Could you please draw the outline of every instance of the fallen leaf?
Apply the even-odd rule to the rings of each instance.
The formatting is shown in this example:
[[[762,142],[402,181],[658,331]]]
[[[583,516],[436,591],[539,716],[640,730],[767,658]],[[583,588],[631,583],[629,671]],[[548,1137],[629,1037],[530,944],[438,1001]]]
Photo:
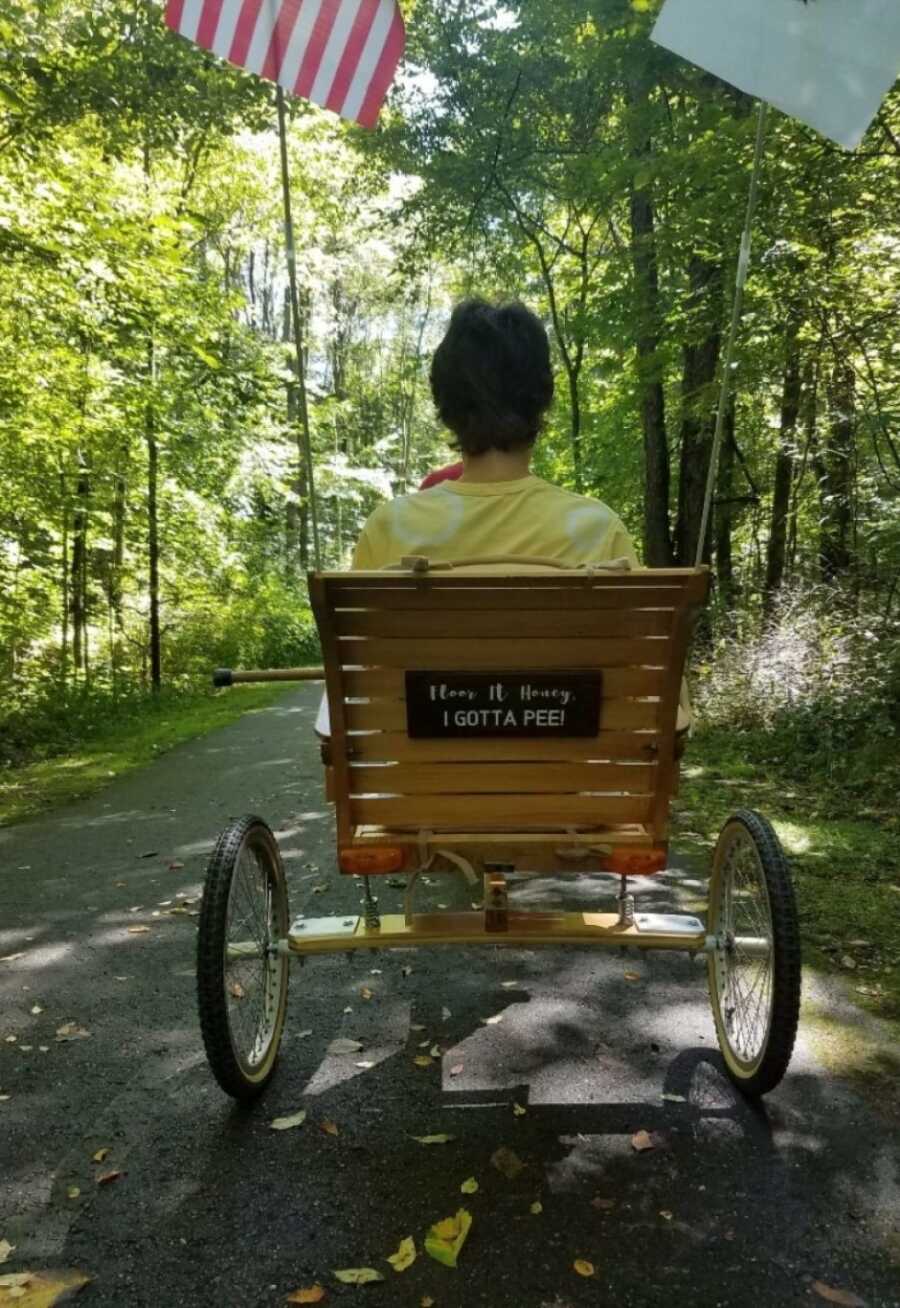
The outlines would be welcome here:
[[[525,1167],[524,1162],[510,1149],[504,1146],[500,1146],[491,1157],[491,1164],[509,1180],[513,1180]]]
[[[228,988],[230,995],[234,998],[239,1000],[245,998],[245,992],[241,984],[235,981],[230,984]]]
[[[18,1038],[14,1033],[5,1037],[5,1043],[10,1044],[16,1043]]]
[[[349,1268],[334,1271],[335,1277],[343,1283],[357,1285],[376,1282],[381,1282],[385,1280],[385,1276],[373,1268]]]
[[[437,1261],[448,1267],[456,1267],[458,1256],[464,1244],[472,1224],[471,1214],[461,1207],[454,1217],[447,1218],[433,1225],[429,1230],[425,1239],[426,1252]]]
[[[371,968],[370,971],[370,975],[382,975],[382,969],[378,968]]]
[[[168,866],[169,870],[180,870],[184,868],[184,863],[179,861],[171,861]]]
[[[336,1038],[330,1042],[327,1048],[327,1053],[339,1055],[359,1052],[363,1047],[362,1043],[353,1039],[341,1038]]]
[[[671,1221],[673,1218],[673,1212],[669,1210],[660,1210],[659,1214],[664,1220]]]
[[[97,1150],[92,1156],[92,1161],[99,1163],[104,1161],[110,1151],[110,1147],[104,1147]]]
[[[11,1253],[14,1251],[17,1246],[14,1246],[5,1239],[1,1239],[0,1242],[0,1264],[6,1261]]]
[[[67,1198],[71,1200],[77,1199],[81,1193],[80,1187],[71,1184],[67,1189]]]
[[[364,1070],[368,1070],[374,1067],[374,1062],[367,1060],[363,1060],[355,1063],[355,1067]]]
[[[420,1308],[434,1308],[435,1300],[428,1295],[422,1297],[420,1304]]]
[[[293,1039],[302,1039],[310,1037],[313,1033],[312,1029],[307,1029],[298,1032],[294,1034]]]
[[[686,1103],[687,1101],[686,1096],[670,1093],[663,1093],[661,1097],[665,1102]]]
[[[343,1014],[352,1014],[353,1010],[352,1006],[346,1006],[343,1010]]]
[[[0,1094],[0,1102],[5,1102],[10,1100],[12,1096],[8,1094]]]
[[[34,1049],[32,1045],[27,1045],[21,1044],[19,1047],[20,1052],[30,1052]]]
[[[26,956],[24,951],[20,951],[0,958],[0,962],[9,962],[18,960]]]
[[[464,1068],[464,1064],[460,1063],[452,1066],[449,1070],[449,1075],[453,1077],[457,1076],[463,1072]]]
[[[328,888],[327,884],[320,884],[312,887],[312,894],[322,894],[327,892]]]
[[[496,1025],[503,1021],[503,1013],[497,1014],[487,1018],[481,1018],[481,1023],[489,1025]]]
[[[138,934],[149,933],[151,929],[148,925],[135,925],[127,927],[127,932],[130,934]]]
[[[446,1021],[450,1020],[452,1016],[452,1012],[448,1007],[444,1006],[442,1009],[442,1020]]]
[[[591,1200],[592,1207],[601,1211],[610,1211],[614,1209],[616,1205],[616,1200],[599,1196]]]
[[[416,1066],[425,1068],[431,1066],[435,1060],[429,1055],[418,1055],[413,1060],[413,1062]]]
[[[404,1271],[415,1261],[417,1255],[413,1236],[402,1239],[395,1253],[387,1257],[387,1261],[391,1264],[398,1273]]]
[[[843,1308],[865,1308],[864,1301],[858,1296],[851,1292],[832,1287],[818,1280],[812,1282],[811,1287],[819,1297],[828,1302],[839,1305]]]
[[[534,1215],[540,1215],[543,1211],[543,1204],[539,1201],[535,1201],[530,1205],[529,1212]]]
[[[635,1151],[640,1152],[655,1149],[655,1143],[650,1133],[643,1129],[636,1132],[631,1138],[631,1145]]]
[[[851,955],[843,955],[840,960],[842,966],[847,969],[851,970],[856,969],[857,965],[856,961]]]
[[[25,1272],[3,1274],[0,1278],[0,1287],[11,1291],[27,1284],[33,1279],[33,1273]],[[10,1293],[8,1297],[13,1297]]]
[[[320,1129],[325,1133],[335,1137],[339,1135],[339,1129],[336,1123],[328,1119],[326,1119],[320,1122]]]
[[[525,1107],[518,1103],[513,1103],[513,1112],[515,1116],[521,1116],[525,1115],[527,1111]]]
[[[401,968],[401,976],[405,978],[412,974],[413,970],[412,966],[406,965]]]
[[[302,1125],[307,1116],[307,1110],[300,1110],[292,1114],[275,1118],[269,1124],[270,1129],[281,1131]]]
[[[413,1136],[412,1138],[421,1144],[426,1145],[430,1145],[445,1144],[453,1141],[457,1138],[450,1134],[441,1133],[443,1134],[437,1134],[422,1136]]]
[[[445,910],[449,907],[447,903],[438,903],[436,907],[440,910]]]
[[[97,1176],[96,1181],[97,1185],[106,1185],[116,1181],[127,1175],[126,1171],[116,1169],[101,1174]]]
[[[637,982],[641,980],[641,974],[633,971],[626,971],[624,974],[624,979],[630,982]]]
[[[595,1272],[594,1266],[590,1261],[578,1258],[573,1264],[574,1269],[581,1277],[592,1277]]]
[[[441,1050],[437,1044],[433,1044],[429,1050],[431,1057],[436,1059],[441,1057]]]
[[[360,991],[361,998],[364,1000],[372,1000],[374,992],[367,986],[363,986]]]
[[[286,1296],[286,1303],[303,1304],[313,1304],[322,1302],[326,1297],[326,1291],[321,1285],[317,1284],[310,1287],[297,1289]]]
[[[512,989],[517,987],[519,983],[514,980],[508,980],[501,983],[502,988],[507,989]]]
[[[43,1014],[44,1010],[40,1005],[36,1004],[31,1007],[30,1011],[31,1015],[38,1015]]]
[[[90,1038],[90,1032],[74,1023],[66,1023],[56,1030],[56,1038],[57,1042],[62,1042],[70,1040]]]
[[[410,1024],[410,1030],[414,1032],[422,1032],[427,1028],[421,1024]]]
[[[420,1048],[427,1048],[431,1043],[430,1039],[426,1038],[425,1040],[418,1042],[417,1047]]]
[[[460,1189],[461,1193],[466,1194],[473,1194],[477,1192],[480,1186],[474,1177],[470,1177],[461,1184]]]

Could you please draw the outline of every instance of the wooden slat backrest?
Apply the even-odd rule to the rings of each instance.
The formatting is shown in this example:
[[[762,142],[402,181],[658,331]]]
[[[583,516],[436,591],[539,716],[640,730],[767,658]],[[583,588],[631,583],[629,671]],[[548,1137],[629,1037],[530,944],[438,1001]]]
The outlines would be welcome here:
[[[674,736],[679,690],[693,617],[709,589],[707,569],[652,569],[631,572],[525,571],[512,567],[418,574],[397,571],[312,574],[310,592],[322,640],[332,737],[331,749],[339,843],[349,843],[358,825],[438,830],[529,830],[590,829],[643,823],[656,839],[664,839],[675,775]],[[406,731],[405,672],[455,670],[599,669],[603,675],[602,727],[596,736],[573,738],[411,739]]]

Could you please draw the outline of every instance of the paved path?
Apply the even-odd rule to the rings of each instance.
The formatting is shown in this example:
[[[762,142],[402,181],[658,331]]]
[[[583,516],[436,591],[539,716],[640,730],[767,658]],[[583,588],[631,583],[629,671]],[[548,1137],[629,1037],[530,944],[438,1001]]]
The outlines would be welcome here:
[[[76,1265],[94,1276],[83,1305],[244,1308],[280,1304],[289,1290],[321,1281],[333,1302],[415,1306],[430,1295],[437,1308],[562,1308],[597,1304],[735,1306],[817,1304],[813,1281],[854,1293],[870,1308],[900,1304],[897,1121],[822,1068],[808,1034],[803,1034],[788,1078],[758,1111],[736,1097],[720,1072],[701,961],[665,954],[623,957],[570,948],[542,951],[451,950],[317,959],[293,972],[287,1034],[278,1076],[251,1110],[238,1110],[216,1087],[204,1062],[194,1010],[194,917],[167,915],[160,901],[199,894],[205,859],[217,831],[230,816],[257,810],[276,827],[288,868],[292,911],[345,913],[354,906],[356,888],[334,872],[330,824],[310,729],[317,691],[310,686],[199,741],[186,744],[96,797],[29,825],[0,831],[0,955],[25,954],[0,966],[0,1095],[0,1201],[0,1235],[18,1247],[1,1270]],[[417,1237],[465,1202],[475,1221],[458,1270],[447,1270],[423,1254],[400,1276],[384,1260],[406,1235]],[[531,904],[598,899],[608,888],[578,880],[525,882],[516,895]],[[694,905],[704,884],[684,872],[657,880],[647,896],[656,906]],[[380,1267],[388,1283],[355,1290],[334,1283],[331,1268]],[[337,1034],[364,1040],[371,1070],[325,1052]],[[499,1144],[514,1150],[527,1166],[511,1181],[489,1164]],[[283,1134],[268,1130],[269,1119],[304,1106],[310,1111],[305,1127]],[[444,878],[425,892],[436,903],[465,903],[464,886]],[[426,1038],[446,1052],[427,1070],[412,1064]],[[638,1154],[629,1139],[640,1128],[655,1133],[656,1149]],[[443,1132],[457,1137],[445,1146],[423,1147],[410,1137]],[[71,1021],[90,1037],[57,1043],[55,1030]],[[835,1022],[853,1025],[861,1016],[836,997]],[[594,1263],[595,1278],[584,1281],[571,1268],[577,1257]],[[125,1171],[118,1182],[96,1186],[101,1169]],[[459,1184],[474,1175],[481,1189],[465,1201]],[[336,1138],[318,1129],[324,1119],[338,1124]]]

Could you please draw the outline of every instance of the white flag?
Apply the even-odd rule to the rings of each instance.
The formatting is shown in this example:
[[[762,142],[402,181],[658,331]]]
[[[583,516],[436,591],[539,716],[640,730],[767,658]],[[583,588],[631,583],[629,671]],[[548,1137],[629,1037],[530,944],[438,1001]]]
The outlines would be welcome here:
[[[849,149],[857,146],[900,72],[900,0],[667,0],[653,31],[653,40],[749,94],[766,101]]]

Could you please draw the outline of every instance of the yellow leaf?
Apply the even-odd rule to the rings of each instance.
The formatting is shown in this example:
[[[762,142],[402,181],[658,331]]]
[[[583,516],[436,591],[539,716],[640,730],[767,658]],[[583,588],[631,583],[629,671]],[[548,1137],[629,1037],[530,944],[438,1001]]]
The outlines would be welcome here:
[[[642,1129],[636,1132],[631,1138],[631,1143],[634,1150],[640,1152],[655,1149],[655,1144],[651,1136],[647,1131]]]
[[[828,1285],[818,1280],[814,1280],[811,1287],[820,1298],[830,1303],[839,1305],[843,1308],[864,1308],[864,1301],[852,1292],[842,1290]]]
[[[376,1282],[381,1282],[385,1280],[384,1275],[372,1268],[349,1268],[334,1271],[334,1276],[343,1283],[357,1285]]]
[[[438,1058],[442,1055],[439,1047],[437,1044],[433,1044],[429,1050],[429,1054],[430,1054],[432,1058]]]
[[[301,1110],[291,1115],[278,1117],[269,1123],[270,1129],[281,1131],[302,1125],[306,1118],[307,1114],[307,1110]]]
[[[531,1214],[538,1215],[542,1213],[543,1209],[542,1203],[539,1201],[534,1201],[531,1205],[529,1210]]]
[[[361,998],[364,1000],[372,1000],[374,992],[367,986],[363,986],[360,991]]]
[[[582,1277],[592,1277],[595,1272],[594,1266],[590,1261],[583,1259],[576,1259],[573,1265],[575,1271]]]
[[[55,1034],[57,1042],[62,1042],[70,1040],[90,1038],[90,1034],[85,1028],[81,1027],[74,1023],[67,1023],[56,1030]]]
[[[81,1192],[79,1187],[75,1185],[70,1185],[67,1189],[67,1197],[71,1200],[77,1199],[80,1196]]]
[[[146,925],[135,925],[127,927],[127,932],[130,934],[141,934],[150,932],[150,927]]]
[[[103,1147],[95,1152],[92,1156],[92,1161],[99,1163],[104,1161],[110,1151],[109,1147]]]
[[[433,1064],[433,1058],[428,1055],[418,1055],[413,1060],[414,1064],[419,1067],[427,1067]]]
[[[434,1308],[435,1300],[426,1294],[420,1301],[420,1308]]]
[[[632,971],[626,971],[624,974],[624,979],[630,982],[637,982],[641,980],[641,976],[639,973]]]
[[[438,1134],[423,1136],[413,1136],[412,1138],[421,1144],[426,1145],[430,1145],[445,1144],[454,1141],[456,1137],[451,1134]]]
[[[526,1114],[526,1108],[518,1103],[514,1103],[513,1108],[513,1112],[515,1116],[522,1116]]]
[[[442,1220],[431,1227],[425,1239],[426,1252],[437,1261],[448,1267],[456,1267],[458,1257],[472,1224],[471,1214],[467,1210],[460,1208],[454,1217]]]
[[[402,1239],[395,1253],[386,1258],[398,1273],[407,1269],[416,1259],[416,1250],[413,1236]]]
[[[477,1192],[480,1186],[474,1177],[470,1177],[461,1184],[460,1189],[461,1193],[466,1194],[473,1194]]]
[[[325,1119],[320,1124],[320,1128],[323,1132],[332,1136],[339,1136],[339,1128],[335,1122]]]
[[[230,984],[228,988],[230,995],[234,998],[239,1000],[245,997],[245,992],[240,983],[235,981]]]
[[[310,1287],[297,1289],[289,1294],[286,1298],[286,1303],[307,1304],[313,1304],[322,1302],[326,1296],[326,1292],[324,1288],[317,1283]]]

